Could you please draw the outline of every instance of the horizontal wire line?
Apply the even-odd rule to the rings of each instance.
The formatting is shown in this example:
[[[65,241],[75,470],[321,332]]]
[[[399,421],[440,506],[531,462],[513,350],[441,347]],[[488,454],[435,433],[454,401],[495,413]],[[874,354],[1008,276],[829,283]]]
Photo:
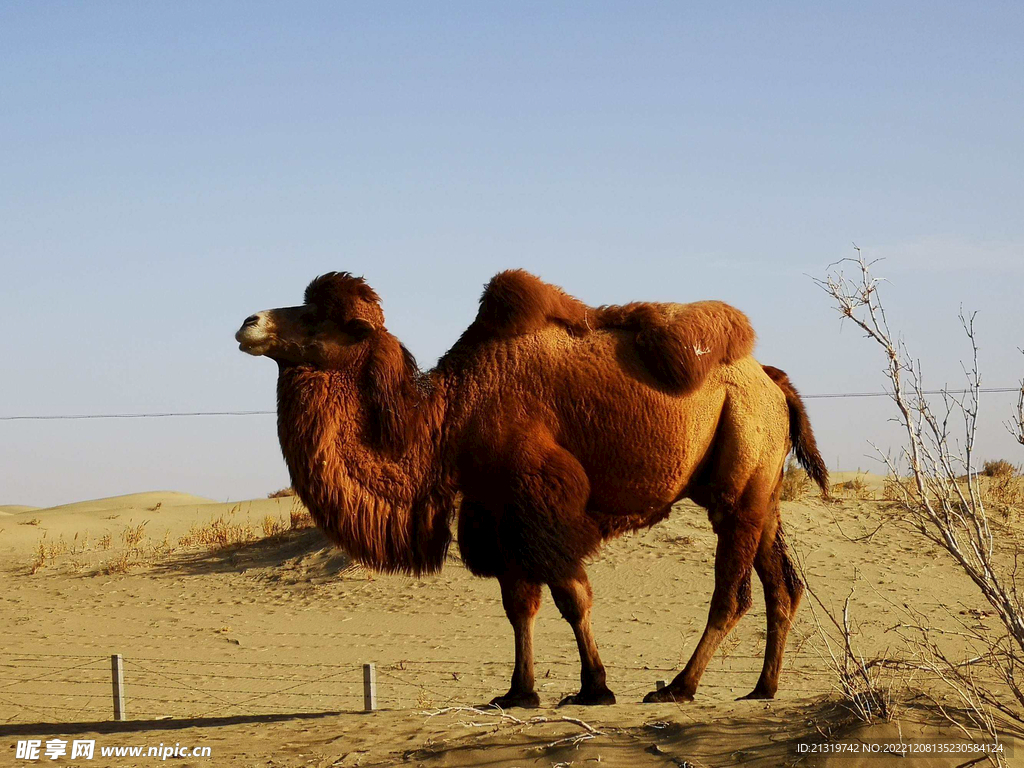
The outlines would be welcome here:
[[[47,415],[14,415],[0,416],[0,421],[37,421],[70,420],[131,419],[154,418],[232,416],[255,416],[276,415],[276,410],[245,410],[243,411],[210,411],[127,413]],[[891,392],[822,393],[801,395],[803,399],[828,399],[853,398],[892,397]],[[1021,386],[982,388],[976,391],[982,394],[1009,393],[1021,392]],[[937,389],[921,391],[921,394],[929,396],[948,394],[953,395],[967,395],[971,390],[955,390]],[[912,396],[917,392],[910,392]]]

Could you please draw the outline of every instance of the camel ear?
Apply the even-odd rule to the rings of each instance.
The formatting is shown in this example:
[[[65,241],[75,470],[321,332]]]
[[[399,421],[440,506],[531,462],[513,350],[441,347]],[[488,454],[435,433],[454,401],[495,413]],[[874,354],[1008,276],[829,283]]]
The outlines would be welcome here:
[[[380,447],[386,450],[399,451],[405,446],[414,414],[417,389],[415,384],[416,366],[415,359],[395,337],[383,330],[373,331],[371,339],[372,346],[366,370],[366,391],[369,408],[369,428],[374,439]]]

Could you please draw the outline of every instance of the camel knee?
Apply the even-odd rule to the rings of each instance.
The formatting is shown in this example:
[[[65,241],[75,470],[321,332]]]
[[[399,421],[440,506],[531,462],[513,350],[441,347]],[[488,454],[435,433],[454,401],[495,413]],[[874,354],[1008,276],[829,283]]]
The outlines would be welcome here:
[[[551,585],[551,592],[553,600],[563,618],[572,625],[577,625],[589,618],[592,601],[592,590],[589,583],[582,583],[575,581],[568,584]]]

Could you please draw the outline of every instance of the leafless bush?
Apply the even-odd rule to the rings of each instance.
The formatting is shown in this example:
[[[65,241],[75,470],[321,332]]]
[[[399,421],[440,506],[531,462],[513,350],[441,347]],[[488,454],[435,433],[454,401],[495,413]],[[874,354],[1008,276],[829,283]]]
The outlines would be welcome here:
[[[1020,444],[1024,446],[1024,378],[1021,381],[1021,387],[1016,408],[1016,411],[1011,420],[1006,423],[1007,428]],[[1024,354],[1024,349],[1019,350]]]
[[[269,493],[267,497],[269,499],[283,498],[295,496],[294,488],[290,487],[288,487]]]
[[[875,722],[890,722],[898,716],[904,693],[915,670],[900,665],[886,655],[868,660],[857,646],[859,630],[851,616],[850,607],[857,583],[857,573],[840,611],[824,603],[812,586],[813,580],[808,579],[801,562],[800,569],[806,583],[806,590],[812,599],[809,603],[816,634],[824,648],[822,658],[834,674],[836,681],[835,689],[845,707],[862,722],[869,724]]]
[[[942,549],[975,584],[1002,625],[1006,641],[991,648],[984,661],[992,666],[1010,694],[998,710],[1024,723],[1024,696],[1021,666],[1024,662],[1024,613],[1016,581],[1016,564],[1020,549],[1012,553],[1013,569],[999,565],[1005,560],[998,556],[974,457],[979,403],[980,376],[973,315],[959,314],[972,354],[971,365],[965,366],[966,388],[962,393],[941,389],[942,411],[936,412],[927,400],[919,363],[915,364],[902,341],[894,341],[878,293],[880,281],[871,274],[870,266],[858,252],[858,257],[833,264],[824,280],[816,281],[836,302],[840,314],[858,327],[884,350],[887,362],[886,373],[898,413],[896,420],[906,434],[907,445],[896,459],[881,453],[893,477],[902,476],[897,465],[906,464],[912,483],[890,486],[917,532]],[[941,670],[945,680],[961,695],[978,696],[973,663],[966,666],[934,653],[926,661]],[[926,640],[921,649],[935,648],[926,623],[922,625]],[[993,704],[988,699],[974,700],[982,711]],[[852,266],[855,276],[849,280],[843,273],[844,266]]]
[[[1018,713],[1004,693],[993,685],[993,675],[1005,675],[1005,666],[1000,660],[1007,656],[1009,635],[991,632],[981,621],[991,612],[976,609],[962,610],[959,615],[946,608],[956,628],[949,631],[934,628],[934,620],[905,602],[899,610],[905,618],[895,629],[913,652],[913,658],[900,664],[935,675],[953,695],[953,701],[958,705],[955,710],[938,700],[933,700],[947,720],[957,726],[969,737],[971,727],[987,735],[990,743],[998,743],[1000,738],[994,713],[998,712],[1013,719],[1019,719]],[[964,658],[951,658],[945,642],[948,638],[954,640],[958,646],[967,650]],[[1015,685],[1012,675],[1005,682],[1011,686]]]

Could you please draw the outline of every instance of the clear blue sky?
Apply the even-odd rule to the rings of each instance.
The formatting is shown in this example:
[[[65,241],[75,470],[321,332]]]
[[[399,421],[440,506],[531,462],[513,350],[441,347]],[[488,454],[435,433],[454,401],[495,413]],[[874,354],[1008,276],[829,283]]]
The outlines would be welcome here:
[[[108,3],[4,2],[0,15],[0,415],[273,408],[276,367],[240,354],[231,335],[252,310],[296,303],[310,277],[333,268],[364,274],[383,297],[389,327],[429,366],[470,322],[481,286],[498,269],[524,266],[591,303],[721,298],[749,312],[759,334],[758,359],[786,369],[804,393],[880,390],[882,357],[838,318],[810,279],[858,243],[868,256],[884,256],[891,315],[936,385],[959,382],[958,305],[978,310],[985,385],[1013,385],[1024,370],[1021,294],[1024,283],[1024,6],[1019,3],[378,3]],[[272,417],[99,422],[0,422],[0,502],[42,505],[143,490],[174,489],[223,499],[253,497],[287,484]],[[810,409],[829,466],[872,468],[867,440],[894,445],[884,400],[815,400]],[[986,400],[980,446],[983,455],[1024,459],[1001,425],[1014,403],[1009,394]]]

